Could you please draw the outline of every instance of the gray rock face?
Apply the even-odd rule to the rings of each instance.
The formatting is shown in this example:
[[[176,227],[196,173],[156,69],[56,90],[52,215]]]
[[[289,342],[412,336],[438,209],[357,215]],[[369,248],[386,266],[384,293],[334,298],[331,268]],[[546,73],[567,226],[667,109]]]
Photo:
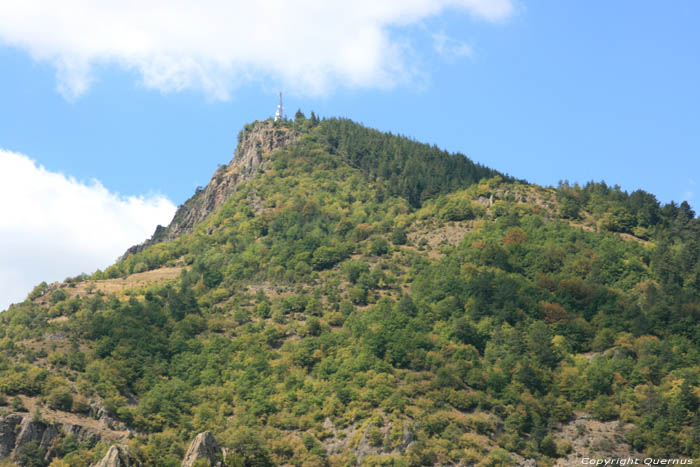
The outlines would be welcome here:
[[[42,422],[35,421],[30,418],[24,418],[20,425],[20,430],[15,442],[15,450],[16,450],[29,443],[35,441],[43,446],[47,446],[53,438],[50,438],[51,433],[49,433],[45,439],[44,436],[47,426]],[[42,441],[46,441],[43,444]]]
[[[222,166],[214,175],[208,185],[179,208],[165,234],[164,240],[171,240],[183,234],[192,232],[195,224],[203,220],[212,212],[222,205],[229,196],[239,187],[241,183],[250,179],[257,173],[259,169],[264,169],[263,155],[281,148],[295,141],[297,137],[291,130],[274,126],[273,122],[263,122],[256,125],[245,133],[237,148],[233,159],[228,166]]]
[[[181,235],[191,233],[197,223],[203,220],[212,212],[222,205],[230,195],[234,193],[242,183],[254,177],[260,170],[264,170],[266,162],[262,155],[282,148],[298,140],[298,135],[290,129],[276,126],[271,120],[257,123],[242,133],[242,137],[236,149],[234,157],[227,166],[221,166],[215,173],[208,185],[202,189],[198,189],[195,195],[178,208],[173,219],[167,228],[158,225],[152,237],[142,244],[133,246],[126,251],[122,258],[126,257],[131,253],[137,253],[149,245],[174,239]]]
[[[119,444],[111,446],[103,458],[97,463],[92,466],[94,467],[140,467],[142,464],[132,456],[127,446]]]
[[[42,421],[36,421],[30,417],[26,417],[16,414],[0,417],[0,460],[8,458],[16,459],[17,454],[22,447],[28,443],[35,442],[46,449],[46,455],[45,460],[49,460],[56,455],[55,449],[57,440],[64,435],[74,434],[80,442],[89,440],[98,441],[100,436],[80,425],[53,423],[49,424]]]
[[[99,435],[91,430],[84,427],[85,426],[70,424],[62,424],[62,430],[65,435],[75,435],[77,439],[81,442],[90,441],[95,442],[99,441],[100,437]]]
[[[109,416],[108,411],[99,403],[96,402],[90,405],[89,416],[99,421],[101,427],[125,431],[127,428],[124,423]]]
[[[192,467],[197,460],[202,459],[207,459],[211,466],[220,465],[219,461],[223,459],[223,451],[211,432],[207,431],[198,434],[190,444],[181,465],[183,467]]]
[[[9,457],[15,447],[16,439],[16,434],[15,430],[17,426],[21,424],[23,418],[19,415],[9,415],[5,417],[0,417],[0,459]]]
[[[14,449],[11,455],[12,459],[17,459],[18,453],[22,447],[29,443],[35,442],[47,450],[45,460],[48,460],[52,454],[51,448],[55,439],[59,436],[59,424],[47,424],[41,421],[36,421],[28,417],[24,417],[17,428],[19,432],[16,437]]]

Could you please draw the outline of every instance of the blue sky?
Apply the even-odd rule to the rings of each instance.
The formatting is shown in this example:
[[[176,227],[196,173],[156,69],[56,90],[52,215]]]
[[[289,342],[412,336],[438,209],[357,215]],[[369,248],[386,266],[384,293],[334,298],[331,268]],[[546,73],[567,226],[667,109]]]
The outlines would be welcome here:
[[[142,239],[199,185],[205,185],[218,164],[230,161],[239,129],[247,122],[274,114],[278,90],[283,90],[288,114],[293,115],[297,108],[325,116],[341,116],[467,155],[476,161],[539,184],[554,185],[562,179],[582,183],[600,179],[628,190],[645,189],[663,202],[688,200],[697,211],[700,159],[700,2],[605,1],[569,2],[514,0],[385,1],[378,7],[371,2],[350,10],[345,2],[306,2],[304,7],[289,9],[284,2],[272,2],[264,9],[246,2],[203,1],[197,14],[156,1],[151,12],[138,7],[69,0],[47,8],[41,1],[6,1],[0,7],[0,141],[1,183],[11,179],[22,187],[43,187],[49,176],[62,176],[59,191],[85,187],[100,200],[90,211],[79,203],[50,209],[66,210],[70,225],[54,223],[20,228],[21,219],[6,215],[0,226],[0,240],[18,254],[0,256],[0,278],[27,276],[0,292],[0,307],[22,298],[38,277],[55,280],[108,265],[125,247]],[[24,245],[21,239],[53,236],[57,230],[65,233],[67,248],[49,244],[46,249],[65,249],[66,257],[52,256],[51,262],[67,265],[64,269],[21,260],[23,253],[37,244]],[[72,259],[87,241],[70,241],[76,229],[93,230],[95,221],[112,233],[108,247],[77,262]],[[41,218],[52,203],[41,203],[41,196],[57,196],[33,192],[32,217]],[[33,172],[25,166],[26,179],[18,177],[22,157],[35,162]],[[131,222],[140,224],[122,234],[112,226]],[[9,211],[7,196],[0,210]],[[75,195],[82,201],[92,195]]]

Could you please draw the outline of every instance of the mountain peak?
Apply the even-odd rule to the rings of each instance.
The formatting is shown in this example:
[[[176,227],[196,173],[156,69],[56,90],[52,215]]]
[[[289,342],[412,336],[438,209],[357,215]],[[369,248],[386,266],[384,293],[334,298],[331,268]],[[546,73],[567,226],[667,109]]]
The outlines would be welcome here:
[[[225,200],[243,184],[265,168],[263,156],[295,142],[300,134],[291,127],[280,124],[271,120],[263,120],[248,124],[240,131],[234,157],[227,165],[220,165],[205,188],[198,187],[194,195],[178,208],[170,224],[166,227],[158,225],[152,237],[141,244],[133,246],[127,250],[123,257],[139,252],[148,246],[163,241],[168,241],[192,232],[195,225],[221,206]]]
[[[0,315],[0,402],[10,429],[32,412],[32,426],[53,426],[40,420],[71,419],[88,429],[100,422],[102,441],[127,442],[133,458],[144,465],[219,462],[262,465],[555,465],[573,465],[585,456],[682,458],[700,455],[697,444],[686,442],[697,427],[700,349],[700,225],[689,205],[660,205],[653,195],[638,191],[630,195],[607,185],[543,187],[514,180],[456,154],[341,119],[307,120],[300,114],[293,120],[254,122],[241,131],[235,157],[186,203],[170,225],[159,229],[148,247],[101,271],[54,285],[40,284],[25,301]],[[104,445],[94,447],[54,429],[51,444],[23,442],[19,454],[44,459],[63,456],[70,466],[105,456]],[[131,430],[134,440],[113,439],[116,429]]]

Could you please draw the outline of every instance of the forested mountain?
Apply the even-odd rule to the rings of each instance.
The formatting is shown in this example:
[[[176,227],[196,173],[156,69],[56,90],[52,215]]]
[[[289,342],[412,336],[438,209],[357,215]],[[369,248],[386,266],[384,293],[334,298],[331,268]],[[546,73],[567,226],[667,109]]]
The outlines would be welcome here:
[[[223,464],[232,466],[459,465],[573,465],[584,454],[696,459],[700,457],[700,223],[687,203],[660,205],[652,194],[639,191],[629,194],[603,183],[545,188],[519,181],[439,149],[398,136],[381,133],[343,119],[307,119],[300,112],[294,121],[256,122],[241,130],[236,157],[179,209],[173,222],[104,271],[38,287],[21,303],[0,314],[0,457],[21,465],[88,466],[101,460],[162,466]]]

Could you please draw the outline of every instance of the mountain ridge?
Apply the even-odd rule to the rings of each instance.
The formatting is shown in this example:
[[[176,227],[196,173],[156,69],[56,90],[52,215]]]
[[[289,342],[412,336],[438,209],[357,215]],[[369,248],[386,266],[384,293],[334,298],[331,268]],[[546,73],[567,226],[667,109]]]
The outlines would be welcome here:
[[[221,165],[204,189],[197,189],[194,195],[178,208],[170,224],[166,227],[158,226],[152,237],[141,244],[129,248],[120,259],[124,259],[128,254],[137,252],[149,245],[162,241],[172,240],[183,233],[191,233],[196,223],[203,220],[220,206],[240,185],[248,180],[259,170],[263,170],[263,155],[271,153],[297,141],[299,136],[297,127],[302,126],[306,128],[325,124],[331,121],[336,122],[343,126],[352,126],[366,132],[371,132],[381,135],[387,135],[344,119],[332,119],[320,121],[302,119],[302,125],[295,125],[288,121],[264,120],[245,125],[239,134],[234,157],[227,165]],[[370,174],[370,166],[351,141],[346,141],[339,137],[345,129],[332,128],[325,136],[331,153],[343,157],[344,161],[354,167],[364,171],[368,176],[377,178],[377,174]],[[487,174],[494,175],[498,173],[472,162],[460,154],[452,154],[451,158],[457,160],[462,158],[474,167],[473,179],[481,178]],[[446,171],[463,171],[464,164],[452,164]],[[425,153],[431,146],[405,139],[412,144],[422,146]],[[420,195],[411,194],[408,198],[418,202]],[[382,167],[383,176],[388,178],[389,169]],[[437,150],[441,157],[445,157],[447,153]],[[389,184],[397,185],[396,180],[390,180]],[[500,174],[505,179],[512,179],[507,176]],[[459,175],[458,181],[452,185],[459,186]]]
[[[241,132],[233,159],[226,165],[221,165],[214,174],[208,184],[202,189],[198,188],[193,196],[178,208],[168,227],[158,226],[151,238],[140,244],[130,247],[121,258],[140,251],[149,245],[162,241],[172,240],[185,233],[190,233],[197,222],[201,221],[218,208],[225,200],[238,186],[251,178],[259,170],[263,169],[263,162],[262,155],[281,148],[297,139],[293,131],[287,128],[280,126],[269,120],[248,125]]]
[[[301,117],[289,122],[252,124],[240,133],[240,152],[182,207],[169,233],[128,254],[104,271],[53,286],[40,285],[26,300],[0,316],[0,386],[10,418],[22,401],[34,404],[39,418],[52,416],[44,407],[87,418],[86,405],[100,406],[106,422],[129,430],[113,450],[109,441],[77,443],[66,434],[51,440],[61,451],[37,443],[25,449],[27,456],[82,466],[122,454],[146,465],[179,465],[191,440],[208,438],[230,465],[568,465],[584,456],[699,456],[693,440],[700,436],[700,331],[698,222],[688,204],[660,206],[653,196],[640,191],[629,194],[603,184],[546,188],[523,183],[433,147],[372,130],[342,119],[317,120]],[[255,143],[263,137],[283,144]]]

